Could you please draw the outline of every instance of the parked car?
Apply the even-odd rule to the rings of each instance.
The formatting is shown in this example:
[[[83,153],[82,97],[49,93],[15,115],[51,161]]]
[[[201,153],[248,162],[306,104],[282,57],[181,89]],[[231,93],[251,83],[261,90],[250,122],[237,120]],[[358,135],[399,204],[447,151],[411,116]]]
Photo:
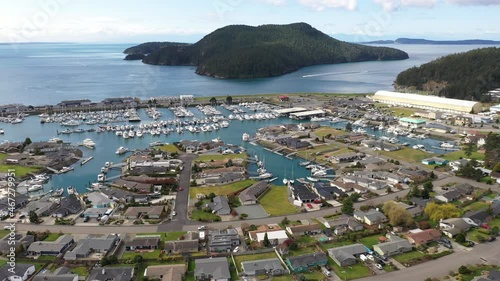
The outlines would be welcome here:
[[[238,246],[234,248],[233,253],[237,253],[240,249],[239,246]]]
[[[183,187],[179,187],[178,190],[179,191],[183,191],[184,190]]]
[[[449,249],[453,249],[453,246],[451,244],[445,243],[441,243],[443,246]]]
[[[496,236],[492,236],[494,235],[490,236],[489,236],[487,240],[489,242],[495,241],[496,240]]]
[[[198,230],[205,230],[206,228],[206,226],[200,226],[199,225]]]
[[[326,269],[324,269],[323,272],[324,275],[328,277],[331,277],[332,275],[330,271]]]
[[[331,271],[332,269],[330,265],[326,264],[324,267],[328,270]]]
[[[378,263],[375,265],[377,269],[382,270],[383,268],[383,266],[379,263]]]
[[[451,246],[451,241],[446,238],[443,237],[443,239],[442,237],[440,241],[444,242],[442,243],[450,244]]]
[[[83,222],[88,222],[90,218],[87,216],[85,216],[83,220]]]
[[[176,216],[176,212],[174,211],[173,210],[171,214],[173,215],[171,216]]]

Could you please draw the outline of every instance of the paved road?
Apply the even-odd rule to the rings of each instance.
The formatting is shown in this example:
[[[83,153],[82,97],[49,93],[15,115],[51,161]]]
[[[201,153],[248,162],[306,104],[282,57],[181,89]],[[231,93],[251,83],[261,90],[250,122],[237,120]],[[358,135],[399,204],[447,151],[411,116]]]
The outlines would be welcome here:
[[[489,263],[490,264],[500,266],[500,242],[498,241],[476,245],[471,251],[456,250],[455,253],[441,258],[435,261],[431,261],[397,271],[376,276],[372,276],[357,280],[366,281],[398,281],[402,280],[407,281],[422,281],[428,277],[433,278],[443,277],[449,274],[450,271],[458,271],[458,269],[461,265]]]
[[[183,190],[178,192],[176,196],[175,208],[176,214],[171,221],[167,221],[163,223],[158,226],[158,232],[177,231],[182,231],[183,226],[190,223],[188,216],[188,210],[189,190],[190,186],[192,165],[192,161],[199,156],[192,154],[184,154],[179,157],[183,162],[183,168],[179,176],[179,187],[183,187]]]

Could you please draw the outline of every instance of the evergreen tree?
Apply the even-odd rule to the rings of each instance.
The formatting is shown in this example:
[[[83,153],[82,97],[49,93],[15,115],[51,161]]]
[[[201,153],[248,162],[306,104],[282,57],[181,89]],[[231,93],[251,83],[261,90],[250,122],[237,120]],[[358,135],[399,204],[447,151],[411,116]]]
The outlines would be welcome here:
[[[268,237],[268,233],[266,232],[264,237],[263,244],[265,247],[269,247],[271,244]]]

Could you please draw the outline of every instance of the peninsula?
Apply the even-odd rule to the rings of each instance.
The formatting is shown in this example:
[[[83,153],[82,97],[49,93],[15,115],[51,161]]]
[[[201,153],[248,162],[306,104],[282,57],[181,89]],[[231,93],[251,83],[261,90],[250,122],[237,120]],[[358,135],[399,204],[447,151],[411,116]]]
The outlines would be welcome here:
[[[296,23],[287,25],[262,25],[257,27],[241,25],[232,25],[221,28],[209,34],[194,44],[164,43],[146,43],[124,50],[129,59],[142,59],[145,64],[162,65],[175,65],[196,66],[196,74],[220,78],[258,78],[278,76],[295,71],[302,67],[323,64],[384,60],[402,60],[408,58],[408,54],[398,49],[383,47],[375,47],[349,43],[337,40],[305,23]]]

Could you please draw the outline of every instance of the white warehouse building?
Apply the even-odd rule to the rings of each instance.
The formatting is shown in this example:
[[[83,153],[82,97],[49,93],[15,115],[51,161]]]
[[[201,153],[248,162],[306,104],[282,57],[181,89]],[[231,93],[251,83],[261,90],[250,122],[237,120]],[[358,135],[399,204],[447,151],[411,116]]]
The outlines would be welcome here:
[[[423,95],[404,93],[385,91],[377,91],[373,97],[373,100],[384,103],[401,106],[411,107],[429,110],[436,110],[453,113],[472,113],[470,112],[478,113],[482,111],[482,105],[478,102],[446,98],[430,95]]]

